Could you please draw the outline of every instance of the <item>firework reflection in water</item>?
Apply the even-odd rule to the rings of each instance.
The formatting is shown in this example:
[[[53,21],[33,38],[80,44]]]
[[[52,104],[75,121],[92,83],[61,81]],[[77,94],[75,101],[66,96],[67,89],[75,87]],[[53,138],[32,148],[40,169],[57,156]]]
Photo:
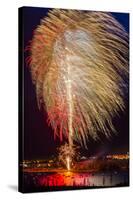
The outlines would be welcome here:
[[[33,188],[33,183],[35,188],[39,187],[56,186],[93,186],[114,186],[127,185],[128,187],[129,182],[129,178],[128,173],[124,172],[117,173],[98,173],[94,174],[88,173],[76,173],[69,171],[67,171],[63,173],[40,173],[26,174],[24,175],[25,181],[25,185],[27,185],[27,186],[31,184]]]

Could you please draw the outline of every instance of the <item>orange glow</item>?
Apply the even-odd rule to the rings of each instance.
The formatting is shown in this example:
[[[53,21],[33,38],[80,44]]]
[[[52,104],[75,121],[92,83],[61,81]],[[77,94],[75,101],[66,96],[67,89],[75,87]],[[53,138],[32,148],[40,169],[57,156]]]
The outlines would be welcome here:
[[[67,169],[69,172],[70,168],[70,158],[69,155],[66,159],[67,165]]]
[[[127,154],[116,154],[112,155],[107,155],[107,158],[112,159],[117,159],[121,160],[125,159],[129,159],[129,155]]]

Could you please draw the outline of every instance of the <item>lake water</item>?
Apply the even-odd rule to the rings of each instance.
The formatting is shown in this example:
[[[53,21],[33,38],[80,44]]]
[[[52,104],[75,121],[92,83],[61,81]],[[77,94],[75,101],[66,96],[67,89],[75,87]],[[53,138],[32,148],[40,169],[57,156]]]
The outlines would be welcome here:
[[[41,188],[42,191],[43,187],[45,192],[45,187],[61,187],[63,190],[63,187],[67,187],[71,186],[76,187],[101,187],[123,186],[128,186],[129,184],[129,179],[128,174],[127,172],[123,172],[103,173],[85,173],[87,172],[81,173],[68,172],[60,173],[44,173],[40,172],[42,173],[24,173],[24,185],[27,190],[33,190],[39,188]]]

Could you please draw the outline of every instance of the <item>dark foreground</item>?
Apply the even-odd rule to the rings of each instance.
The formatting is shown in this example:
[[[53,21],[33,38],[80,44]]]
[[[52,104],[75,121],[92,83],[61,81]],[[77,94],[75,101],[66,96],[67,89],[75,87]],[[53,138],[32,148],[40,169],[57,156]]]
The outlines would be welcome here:
[[[78,172],[69,172],[67,171],[65,172],[58,173],[54,172],[55,173],[49,172],[32,172],[34,173],[28,172],[24,172],[23,177],[23,182],[24,184],[22,190],[24,192],[32,192],[49,191],[68,190],[75,189],[98,188],[127,186],[129,186],[129,176],[128,172],[116,172],[118,171],[112,172],[98,173]]]

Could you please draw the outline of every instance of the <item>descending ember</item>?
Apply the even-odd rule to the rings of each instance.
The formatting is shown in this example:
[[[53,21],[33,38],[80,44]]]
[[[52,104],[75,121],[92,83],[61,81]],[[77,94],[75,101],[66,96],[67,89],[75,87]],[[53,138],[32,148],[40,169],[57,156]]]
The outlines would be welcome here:
[[[85,146],[89,136],[97,140],[99,136],[98,132],[102,132],[108,138],[115,130],[112,120],[114,116],[125,109],[124,96],[124,90],[127,90],[128,68],[128,35],[122,26],[115,20],[111,14],[100,12],[87,12],[71,10],[64,10],[54,9],[49,11],[48,16],[41,20],[41,25],[38,26],[34,33],[33,39],[31,43],[31,59],[29,59],[31,70],[33,83],[35,84],[38,103],[38,107],[43,106],[48,114],[48,124],[51,125],[54,131],[54,138],[59,137],[61,141],[65,138],[67,138],[70,145],[73,146],[73,141],[77,141],[81,143],[81,145]],[[72,159],[67,157],[66,159]]]

